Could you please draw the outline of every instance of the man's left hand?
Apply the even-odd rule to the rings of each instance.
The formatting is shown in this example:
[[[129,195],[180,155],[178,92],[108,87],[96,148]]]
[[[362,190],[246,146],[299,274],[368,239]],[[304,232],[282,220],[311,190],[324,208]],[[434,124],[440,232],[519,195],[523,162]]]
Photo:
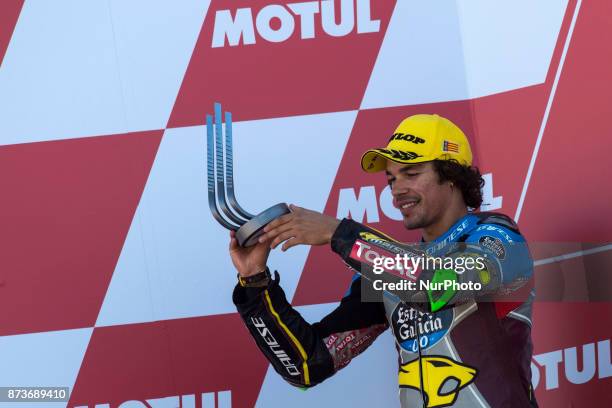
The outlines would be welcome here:
[[[281,248],[283,252],[296,245],[302,244],[311,245],[324,245],[330,243],[332,237],[336,229],[340,222],[340,220],[317,212],[299,207],[294,205],[290,205],[291,213],[281,216],[267,225],[264,229],[265,233],[259,239],[259,243],[270,242],[270,248],[274,248],[284,241],[285,241]]]

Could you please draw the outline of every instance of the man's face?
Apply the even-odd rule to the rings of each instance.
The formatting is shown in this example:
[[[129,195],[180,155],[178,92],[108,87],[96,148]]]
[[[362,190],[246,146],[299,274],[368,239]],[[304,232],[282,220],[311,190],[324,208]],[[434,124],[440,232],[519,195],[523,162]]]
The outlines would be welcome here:
[[[440,184],[438,175],[435,170],[432,162],[408,165],[394,162],[388,160],[386,170],[387,178],[392,192],[394,205],[399,209],[403,216],[404,225],[408,229],[426,228],[440,220],[451,199],[451,189],[448,181]]]

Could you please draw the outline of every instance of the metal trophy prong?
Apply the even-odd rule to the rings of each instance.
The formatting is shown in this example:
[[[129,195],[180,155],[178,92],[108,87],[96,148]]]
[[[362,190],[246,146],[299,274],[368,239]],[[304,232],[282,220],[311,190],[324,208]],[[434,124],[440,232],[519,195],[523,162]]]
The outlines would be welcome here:
[[[214,103],[214,125],[212,115],[206,115],[207,137],[207,174],[209,207],[214,218],[225,228],[236,231],[235,236],[239,245],[243,247],[248,247],[256,244],[263,233],[263,229],[268,223],[281,216],[290,212],[288,206],[284,203],[277,204],[256,215],[252,215],[241,207],[237,202],[234,191],[232,141],[232,114],[226,111],[225,118],[225,137],[223,131],[221,103]],[[223,141],[225,139],[225,147]]]
[[[225,112],[225,142],[226,164],[225,168],[226,186],[227,198],[231,207],[238,213],[238,215],[248,220],[253,218],[254,216],[243,209],[238,203],[235,197],[233,178],[233,161],[232,138],[232,117],[230,112]],[[219,108],[220,110],[220,103]]]
[[[248,219],[243,219],[232,211],[233,209],[228,206],[226,198],[225,181],[225,176],[227,165],[224,161],[223,133],[222,124],[221,106],[219,103],[215,103],[214,107],[215,119],[214,117],[215,127],[215,148],[216,153],[215,157],[216,167],[216,174],[217,200],[221,210],[229,220],[230,222],[242,226]]]

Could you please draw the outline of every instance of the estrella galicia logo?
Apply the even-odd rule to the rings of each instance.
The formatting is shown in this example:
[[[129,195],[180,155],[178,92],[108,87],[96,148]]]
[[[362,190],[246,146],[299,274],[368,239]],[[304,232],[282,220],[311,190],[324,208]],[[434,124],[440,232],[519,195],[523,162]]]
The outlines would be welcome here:
[[[434,313],[421,312],[405,304],[400,302],[393,311],[392,316],[392,326],[396,340],[403,349],[409,352],[418,353],[420,343],[420,349],[423,350],[432,347],[446,335],[453,321],[455,311],[451,308]],[[417,333],[419,338],[419,343],[417,343]]]
[[[502,242],[499,238],[491,236],[485,235],[480,238],[479,241],[480,245],[485,248],[490,250],[499,260],[504,260],[506,256],[506,251],[504,246]]]

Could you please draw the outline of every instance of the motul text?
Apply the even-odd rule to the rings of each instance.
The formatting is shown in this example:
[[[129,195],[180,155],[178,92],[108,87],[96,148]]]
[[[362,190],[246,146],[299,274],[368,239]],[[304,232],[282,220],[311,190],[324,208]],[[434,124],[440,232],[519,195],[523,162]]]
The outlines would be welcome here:
[[[611,357],[610,338],[596,343],[590,343],[582,345],[582,362],[578,361],[578,352],[577,347],[572,347],[540,354],[534,356],[531,366],[532,374],[532,382],[534,389],[543,381],[545,389],[548,390],[559,388],[560,369],[559,364],[562,363],[563,373],[568,382],[575,384],[583,384],[597,378],[601,379],[612,377],[612,364]]]
[[[159,398],[147,399],[145,401],[135,400],[129,400],[118,404],[104,403],[92,405],[83,405],[75,406],[72,408],[166,408],[170,406],[185,408],[197,408],[196,399],[197,395],[191,393],[190,395],[172,396]],[[216,393],[215,392],[203,393],[199,395],[202,408],[231,408],[231,391],[221,391]],[[215,405],[215,396],[217,401]]]
[[[276,43],[288,40],[294,33],[296,26],[296,16],[299,22],[301,39],[311,39],[321,34],[316,31],[315,19],[319,19],[322,30],[326,35],[334,37],[343,37],[355,31],[360,34],[379,32],[380,28],[380,20],[373,20],[371,16],[370,0],[341,0],[339,6],[335,8],[335,2],[331,0],[323,0],[285,4],[287,5],[271,4],[266,6],[257,12],[255,18],[252,8],[241,8],[234,10],[220,10],[216,11],[212,40],[212,48],[223,47],[227,44],[231,46],[255,44],[257,40],[255,33],[263,40]]]

